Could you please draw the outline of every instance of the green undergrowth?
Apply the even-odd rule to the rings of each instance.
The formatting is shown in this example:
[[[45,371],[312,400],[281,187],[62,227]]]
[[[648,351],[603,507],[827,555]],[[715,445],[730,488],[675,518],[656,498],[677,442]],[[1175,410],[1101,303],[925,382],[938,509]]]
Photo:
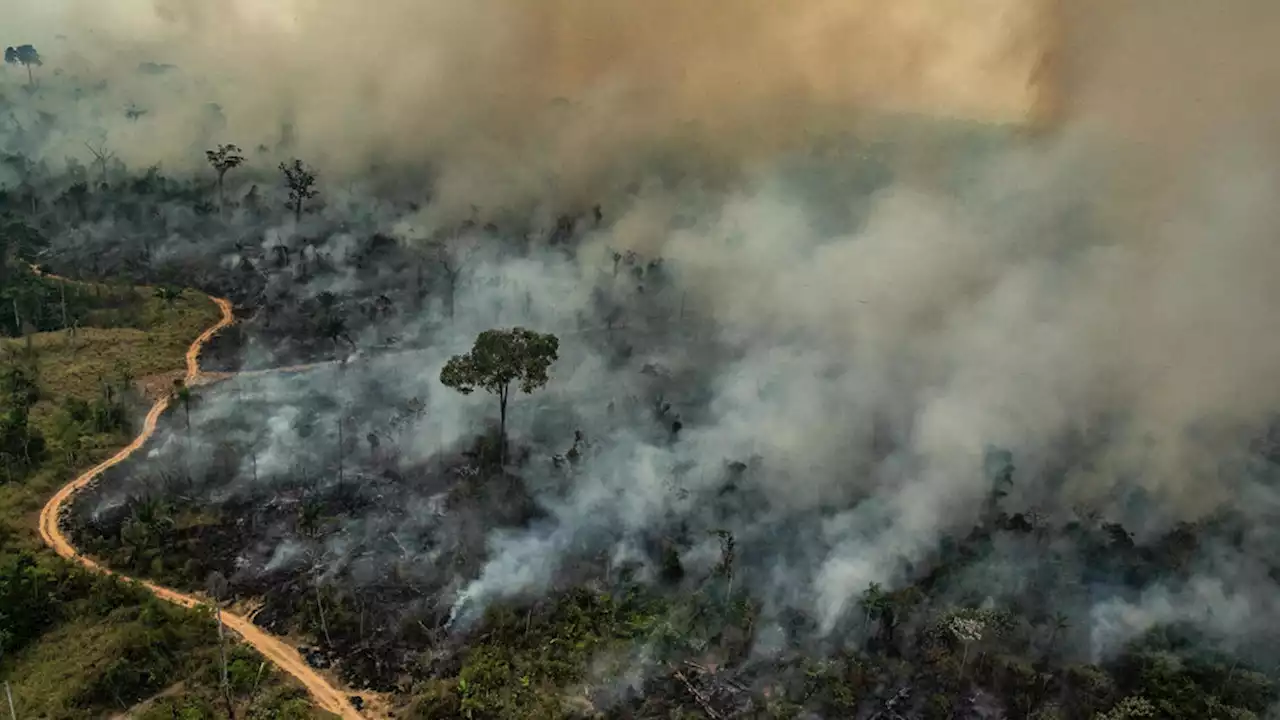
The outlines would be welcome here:
[[[157,600],[140,587],[92,573],[54,557],[24,552],[0,557],[0,677],[11,684],[18,717],[83,718],[124,711],[181,681],[183,689],[156,704],[182,708],[181,718],[226,717],[225,702],[220,690],[220,667],[216,623],[208,610],[188,610]],[[229,678],[238,717],[314,717],[307,696],[247,646],[229,646]],[[216,701],[210,713],[200,714],[195,710]]]
[[[213,301],[198,292],[160,293],[149,288],[122,288],[106,285],[87,285],[28,275],[31,286],[67,285],[67,293],[87,293],[89,298],[101,298],[105,308],[91,302],[81,307],[84,323],[125,323],[122,327],[80,325],[79,329],[33,333],[21,338],[0,339],[0,538],[32,550],[39,546],[35,533],[35,515],[49,494],[80,471],[108,457],[129,440],[135,430],[131,421],[145,405],[136,382],[164,373],[180,373],[185,367],[185,353],[191,342],[221,315]],[[99,288],[96,295],[85,287]]]
[[[0,336],[25,332],[25,336],[0,339],[0,681],[9,682],[18,718],[98,718],[129,712],[144,718],[226,718],[216,624],[208,611],[184,609],[155,599],[142,588],[86,571],[44,549],[35,528],[39,509],[55,489],[129,442],[144,402],[136,382],[162,373],[181,373],[187,346],[220,315],[215,304],[199,292],[71,283],[35,275],[13,256],[0,253],[5,281],[2,292],[13,328],[0,324]],[[305,692],[246,645],[229,644],[228,675],[237,718],[307,718],[328,716],[313,709]]]
[[[492,607],[469,633],[456,661],[441,668],[439,654],[425,655],[416,675],[431,677],[414,687],[408,715],[419,720],[550,718],[706,717],[684,684],[703,671],[734,683],[751,709],[743,717],[783,720],[818,711],[820,717],[853,717],[900,690],[907,689],[921,719],[936,720],[965,717],[976,688],[993,688],[1013,717],[1040,720],[1122,720],[1143,717],[1177,720],[1256,720],[1280,698],[1273,680],[1224,655],[1191,650],[1203,645],[1177,627],[1161,626],[1136,639],[1103,665],[1056,663],[1035,642],[1044,629],[1010,611],[930,607],[918,593],[868,594],[862,598],[871,632],[866,642],[819,652],[791,651],[767,659],[751,652],[761,618],[759,607],[742,595],[726,597],[724,584],[712,581],[698,590],[660,594],[635,587],[620,594],[578,589],[531,607]],[[919,624],[908,644],[887,629],[884,611],[891,608]],[[962,640],[953,631],[959,621],[978,630],[976,639]],[[715,683],[701,685],[705,697]]]
[[[593,714],[588,689],[635,675],[637,670],[653,672],[676,660],[706,653],[736,653],[746,648],[733,647],[733,628],[748,628],[755,620],[756,607],[742,598],[727,602],[705,592],[670,597],[635,586],[615,594],[584,589],[567,592],[534,607],[499,606],[490,608],[467,643],[460,665],[453,671],[419,684],[414,693],[409,715],[426,720],[462,717],[499,720],[534,717],[545,718],[573,717]]]

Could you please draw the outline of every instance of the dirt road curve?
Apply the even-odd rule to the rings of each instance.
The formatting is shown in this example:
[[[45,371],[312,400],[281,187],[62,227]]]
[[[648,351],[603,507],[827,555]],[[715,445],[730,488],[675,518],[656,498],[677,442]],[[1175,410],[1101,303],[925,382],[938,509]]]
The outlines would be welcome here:
[[[61,530],[60,521],[63,509],[76,493],[87,486],[103,471],[122,462],[144,445],[154,432],[159,418],[172,399],[166,394],[154,404],[146,416],[141,432],[132,442],[109,459],[81,475],[60,489],[43,507],[39,517],[39,529],[42,539],[60,556],[73,560],[94,571],[131,579],[110,570],[80,554]],[[308,666],[294,649],[257,627],[245,617],[223,611],[223,623],[280,668],[294,677],[305,687],[319,707],[347,719],[358,720],[362,717],[347,700],[347,696]],[[197,385],[203,377],[199,367],[199,354],[204,344],[218,332],[234,321],[231,303],[222,298],[212,298],[222,312],[220,320],[201,334],[192,344],[186,354],[186,384]],[[137,581],[160,599],[186,607],[196,607],[205,603],[198,598],[149,583]]]

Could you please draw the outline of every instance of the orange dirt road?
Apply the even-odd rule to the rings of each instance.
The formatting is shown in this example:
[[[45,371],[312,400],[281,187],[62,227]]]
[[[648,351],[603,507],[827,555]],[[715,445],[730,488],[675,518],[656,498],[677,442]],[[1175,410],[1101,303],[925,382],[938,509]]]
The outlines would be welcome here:
[[[81,475],[60,489],[42,508],[39,518],[39,531],[42,538],[59,556],[75,561],[93,571],[117,576],[124,580],[136,582],[160,599],[189,608],[208,604],[198,598],[146,582],[138,581],[110,570],[78,552],[62,531],[60,522],[64,509],[76,493],[88,486],[105,470],[122,462],[143,446],[156,430],[158,420],[171,401],[171,396],[165,395],[156,402],[147,414],[140,434],[129,444],[109,459]],[[320,708],[350,720],[361,720],[362,716],[352,707],[346,695],[307,665],[297,652],[279,639],[263,631],[245,617],[222,611],[222,622],[277,666],[297,679],[306,689]],[[231,303],[223,298],[211,298],[221,310],[221,319],[201,334],[191,345],[186,354],[186,385],[198,385],[202,378],[199,363],[199,354],[204,344],[218,332],[234,322]]]

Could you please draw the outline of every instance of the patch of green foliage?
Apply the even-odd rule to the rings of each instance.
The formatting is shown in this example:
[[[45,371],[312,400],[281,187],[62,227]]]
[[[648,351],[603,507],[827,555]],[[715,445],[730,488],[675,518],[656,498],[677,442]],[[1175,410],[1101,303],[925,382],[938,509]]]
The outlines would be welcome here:
[[[615,594],[578,588],[531,608],[502,605],[490,608],[469,641],[457,671],[419,684],[411,705],[411,716],[426,719],[463,717],[473,719],[500,720],[535,717],[547,718],[575,716],[590,704],[584,689],[629,675],[639,665],[653,670],[714,648],[725,657],[743,657],[748,647],[742,643],[757,620],[758,608],[743,596],[727,596],[716,582],[713,588],[687,594],[665,595],[633,585]]]
[[[45,437],[30,421],[31,410],[40,398],[39,390],[30,371],[18,365],[12,365],[0,370],[0,399],[3,403],[0,410],[0,470],[4,471],[0,478],[0,482],[15,482],[35,468],[45,455]]]
[[[157,600],[142,588],[84,570],[62,560],[24,552],[0,557],[0,676],[11,682],[19,717],[94,717],[110,711],[123,711],[181,680],[188,690],[178,700],[216,695],[219,681],[216,625],[208,612],[188,610]],[[237,647],[231,653],[232,688],[239,702],[246,703],[259,691],[280,684],[274,673],[256,674],[263,660],[249,648]],[[284,705],[294,700],[273,688],[274,695],[257,698],[266,708],[271,696]]]
[[[425,719],[444,718],[517,718],[562,716],[563,695],[575,684],[585,680],[593,662],[612,653],[625,656],[634,643],[642,643],[658,634],[662,617],[670,610],[665,600],[634,589],[619,596],[582,590],[571,592],[537,608],[493,607],[485,615],[477,640],[469,645],[462,664],[455,675],[431,680],[418,688],[412,705],[411,716]]]
[[[313,709],[309,698],[301,688],[272,681],[272,669],[257,653],[244,646],[236,646],[228,652],[228,681],[237,711],[237,718],[252,720],[308,720],[326,715]],[[134,711],[140,720],[170,720],[175,717],[192,720],[221,720],[226,717],[225,702],[221,695],[219,670],[217,664],[208,664],[184,684],[181,691],[159,697]]]
[[[50,293],[61,281],[40,277],[26,268],[11,242],[0,246],[4,277],[17,283],[0,283],[0,295],[27,315],[52,322],[62,317],[61,298],[67,296],[67,316],[88,324],[126,321],[132,329],[102,328],[79,331],[74,341],[57,333],[29,334],[21,340],[0,341],[0,569],[0,680],[10,682],[18,717],[91,718],[125,711],[160,692],[164,694],[140,709],[141,717],[225,718],[216,627],[209,614],[162,603],[144,589],[89,572],[42,549],[35,534],[35,514],[49,492],[129,440],[129,402],[135,370],[148,374],[182,367],[186,347],[218,314],[212,303],[195,293],[163,293],[163,298],[132,288],[113,293],[90,290],[75,282]],[[320,716],[304,693],[262,660],[250,647],[231,645],[228,671],[238,718],[308,718]]]
[[[820,654],[801,652],[754,664],[766,681],[742,688],[751,696],[754,718],[791,718],[811,712],[823,717],[854,717],[898,688],[908,688],[922,718],[944,720],[964,712],[976,688],[990,688],[1015,718],[1096,720],[1226,718],[1237,720],[1257,718],[1280,697],[1272,680],[1223,657],[1192,653],[1192,645],[1160,629],[1139,640],[1108,665],[1054,665],[1032,645],[1038,628],[1012,612],[988,609],[928,607],[917,589],[886,594],[873,590],[863,596],[872,623],[889,608],[923,623],[910,644],[890,650],[874,643],[885,641],[878,627],[863,645]],[[589,688],[607,686],[639,668],[650,683],[671,679],[687,659],[711,664],[731,678],[744,667],[759,609],[743,596],[729,596],[723,583],[714,580],[695,591],[659,595],[635,587],[620,595],[578,589],[534,607],[492,607],[470,636],[455,665],[443,671],[423,667],[428,679],[415,686],[409,716],[423,720],[464,717],[473,720],[583,717],[602,712],[609,717],[706,717],[680,685],[652,686],[629,706],[593,708]]]
[[[440,383],[465,395],[479,388],[496,396],[499,401],[500,418],[499,425],[500,455],[505,459],[506,436],[505,431],[509,400],[513,387],[526,395],[546,385],[549,379],[549,368],[559,357],[559,339],[555,336],[517,327],[509,330],[494,329],[479,333],[471,351],[465,354],[452,357],[441,370]]]

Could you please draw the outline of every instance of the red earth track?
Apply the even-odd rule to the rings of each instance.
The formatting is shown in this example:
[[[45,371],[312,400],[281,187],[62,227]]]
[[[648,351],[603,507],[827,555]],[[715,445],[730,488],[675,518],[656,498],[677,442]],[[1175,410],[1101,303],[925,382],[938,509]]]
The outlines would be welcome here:
[[[160,599],[189,608],[209,605],[205,600],[144,581],[138,581],[113,571],[80,553],[63,532],[60,521],[65,508],[78,492],[88,486],[104,471],[123,462],[143,446],[154,434],[159,418],[172,402],[171,395],[165,395],[155,402],[146,416],[141,432],[126,446],[109,459],[82,474],[61,488],[42,508],[39,518],[39,532],[43,541],[61,557],[74,561],[92,571],[115,576],[127,581],[136,582]],[[221,611],[223,623],[276,665],[300,682],[320,708],[348,720],[362,720],[362,715],[355,710],[343,692],[306,664],[296,651],[280,639],[262,630],[245,617],[231,612]],[[191,345],[186,354],[186,385],[198,385],[204,377],[199,367],[199,356],[203,347],[214,335],[235,322],[231,304],[227,299],[211,297],[222,313],[218,322],[204,331]],[[65,281],[70,280],[41,272],[33,267],[38,274]],[[310,366],[297,368],[281,368],[284,372]]]

